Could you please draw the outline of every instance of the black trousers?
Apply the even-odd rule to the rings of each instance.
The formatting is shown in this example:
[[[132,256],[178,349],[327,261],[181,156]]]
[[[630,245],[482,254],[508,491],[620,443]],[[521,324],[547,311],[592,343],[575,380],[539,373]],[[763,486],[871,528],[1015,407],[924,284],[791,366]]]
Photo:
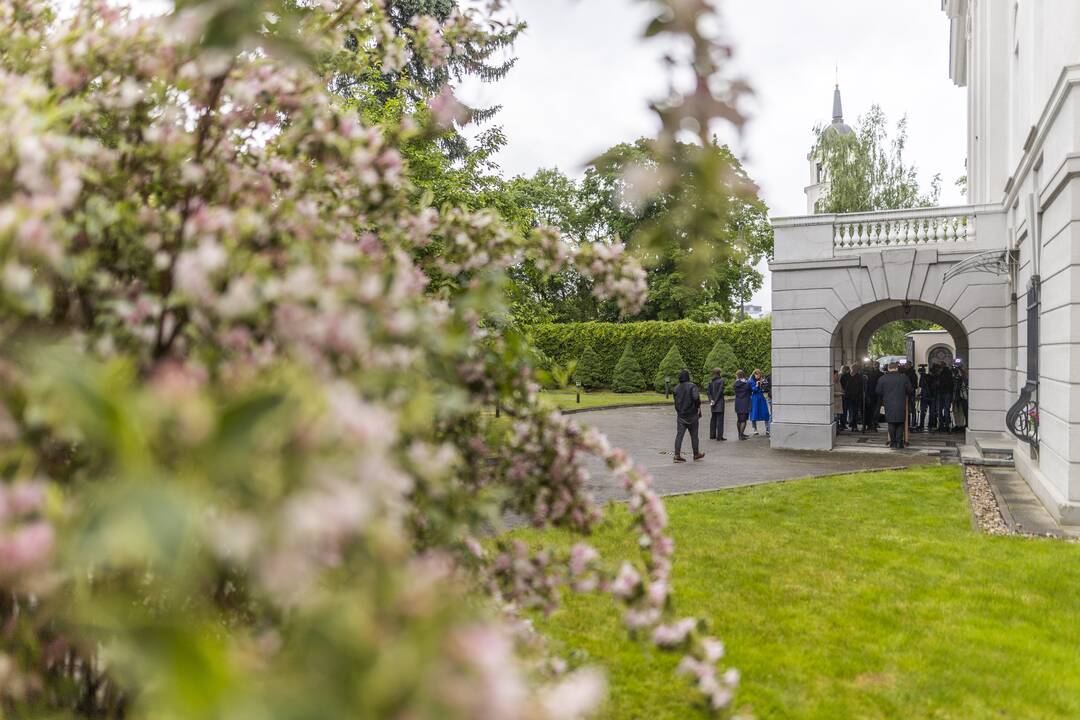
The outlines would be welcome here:
[[[890,447],[903,447],[904,439],[904,422],[888,422],[888,429]]]
[[[685,420],[679,417],[677,420],[677,432],[675,442],[675,456],[681,455],[682,444],[685,433],[689,431],[693,451],[695,456],[699,454],[699,419]]]
[[[724,410],[711,413],[709,437],[711,439],[722,439],[724,432]]]
[[[940,407],[940,417],[938,423],[938,428],[943,432],[948,431],[951,427],[951,422],[952,416],[951,411],[953,396],[952,392],[944,392],[941,394]]]
[[[864,400],[864,406],[863,425],[864,429],[877,429],[879,424],[879,412],[881,404],[876,396],[872,399],[868,399]]]
[[[859,414],[859,409],[861,406],[861,400],[857,398],[844,397],[845,424],[852,430],[858,430]]]

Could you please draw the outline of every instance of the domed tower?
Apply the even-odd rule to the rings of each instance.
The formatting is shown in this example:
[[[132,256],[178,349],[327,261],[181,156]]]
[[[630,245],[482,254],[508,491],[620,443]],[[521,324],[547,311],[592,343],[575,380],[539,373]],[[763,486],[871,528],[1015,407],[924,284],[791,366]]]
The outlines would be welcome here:
[[[815,145],[807,156],[810,170],[810,184],[804,189],[807,197],[807,212],[814,215],[817,202],[828,191],[828,180],[826,170],[818,159]],[[854,134],[854,130],[844,122],[841,95],[838,84],[834,88],[832,122],[822,132],[835,132],[841,135],[849,135]]]

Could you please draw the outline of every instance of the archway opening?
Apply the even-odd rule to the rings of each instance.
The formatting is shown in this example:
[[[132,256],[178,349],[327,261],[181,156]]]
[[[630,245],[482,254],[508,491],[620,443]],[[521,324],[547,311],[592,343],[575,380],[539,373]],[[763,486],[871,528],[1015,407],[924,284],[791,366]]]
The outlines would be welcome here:
[[[869,356],[895,355],[908,357],[914,365],[930,364],[931,351],[938,351],[934,357],[944,360],[944,348],[949,348],[952,359],[960,358],[966,360],[969,346],[966,332],[960,320],[942,308],[918,302],[880,301],[862,306],[851,312],[839,321],[834,331],[832,345],[833,367],[838,368],[843,365],[860,364]],[[880,352],[885,348],[899,350],[894,353]],[[905,345],[901,351],[899,346],[901,342]],[[914,342],[915,348],[907,347]]]
[[[957,352],[958,340],[940,324],[929,320],[906,319],[889,322],[877,329],[871,336],[868,344],[867,355],[883,362],[906,360],[912,367],[941,365],[952,366],[955,360],[963,357]]]
[[[862,374],[865,378],[875,364],[867,360],[895,362],[911,376],[916,388],[916,402],[910,406],[909,420],[912,428],[924,428],[935,431],[919,437],[930,443],[955,442],[951,434],[946,440],[945,433],[967,425],[966,395],[960,396],[965,404],[961,412],[955,412],[953,390],[957,381],[965,383],[966,373],[954,367],[954,360],[966,360],[969,346],[967,334],[960,320],[942,308],[922,303],[895,301],[880,301],[857,308],[839,321],[833,335],[832,349],[834,370],[848,365],[850,372]],[[867,397],[856,411],[863,434],[867,426],[878,426],[881,422],[867,421],[867,417],[880,418],[880,404],[870,407],[871,400]],[[923,372],[927,373],[927,394],[922,394]],[[838,424],[842,428],[849,411],[846,407]],[[948,375],[951,380],[942,379],[937,373]],[[927,412],[921,410],[925,403]]]

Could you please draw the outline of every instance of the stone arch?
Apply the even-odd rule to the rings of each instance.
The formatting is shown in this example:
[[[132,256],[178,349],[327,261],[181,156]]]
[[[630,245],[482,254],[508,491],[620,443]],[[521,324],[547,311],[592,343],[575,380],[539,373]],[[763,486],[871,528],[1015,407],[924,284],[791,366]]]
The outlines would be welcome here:
[[[948,330],[969,370],[969,429],[974,432],[1002,430],[1006,411],[1013,397],[1008,385],[1008,354],[1012,345],[1008,313],[1011,306],[1009,277],[979,273],[966,273],[946,278],[949,269],[971,256],[976,247],[934,247],[870,249],[850,253],[834,247],[835,218],[814,218],[805,221],[822,224],[819,239],[816,225],[810,230],[798,230],[784,243],[778,234],[777,255],[782,244],[789,250],[787,259],[773,263],[773,338],[772,356],[774,411],[772,447],[799,449],[831,448],[834,439],[832,370],[863,358],[872,333],[889,322],[906,318],[930,320]],[[818,239],[831,250],[815,256],[806,249]]]
[[[968,354],[968,344],[967,333],[958,319],[943,309],[920,303],[909,303],[894,306],[879,313],[864,325],[858,336],[856,348],[857,353],[865,353],[874,334],[887,324],[900,320],[924,320],[938,324],[950,334],[955,344],[957,356],[965,359]]]
[[[833,366],[837,367],[859,361],[868,354],[869,343],[874,333],[889,323],[901,320],[924,320],[938,324],[948,332],[953,339],[958,357],[967,358],[969,346],[968,334],[962,322],[951,313],[944,309],[925,302],[908,302],[893,300],[881,300],[859,306],[848,312],[837,321],[832,337]]]

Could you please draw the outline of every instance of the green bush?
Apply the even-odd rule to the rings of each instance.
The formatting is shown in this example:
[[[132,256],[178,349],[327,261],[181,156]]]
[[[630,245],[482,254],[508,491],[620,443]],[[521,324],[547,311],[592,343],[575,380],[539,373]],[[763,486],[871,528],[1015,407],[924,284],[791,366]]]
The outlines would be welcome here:
[[[574,376],[575,382],[586,389],[593,389],[607,387],[609,373],[604,371],[610,366],[604,363],[601,357],[591,346],[587,345],[578,360]]]
[[[627,344],[614,369],[612,381],[612,389],[616,392],[624,393],[639,392],[646,389],[645,378],[633,353],[630,344]]]
[[[678,382],[678,376],[681,371],[688,368],[676,344],[672,344],[669,350],[660,363],[653,378],[654,389],[661,393],[668,388],[673,388]]]
[[[652,321],[625,323],[586,323],[540,324],[530,329],[532,343],[554,362],[562,364],[580,357],[589,346],[600,356],[604,374],[601,387],[611,387],[613,370],[628,343],[646,379],[653,378],[662,359],[672,345],[676,343],[696,382],[704,382],[707,378],[700,376],[708,354],[718,340],[722,340],[732,348],[735,354],[737,367],[749,372],[757,366],[767,373],[771,367],[771,321],[765,319],[726,324],[707,324],[684,320],[668,322]]]
[[[725,392],[732,395],[736,371],[740,369],[734,352],[730,345],[722,340],[717,340],[706,359],[703,368],[703,384],[707,384],[711,378],[713,369],[719,367],[722,371],[722,376],[726,383]]]

